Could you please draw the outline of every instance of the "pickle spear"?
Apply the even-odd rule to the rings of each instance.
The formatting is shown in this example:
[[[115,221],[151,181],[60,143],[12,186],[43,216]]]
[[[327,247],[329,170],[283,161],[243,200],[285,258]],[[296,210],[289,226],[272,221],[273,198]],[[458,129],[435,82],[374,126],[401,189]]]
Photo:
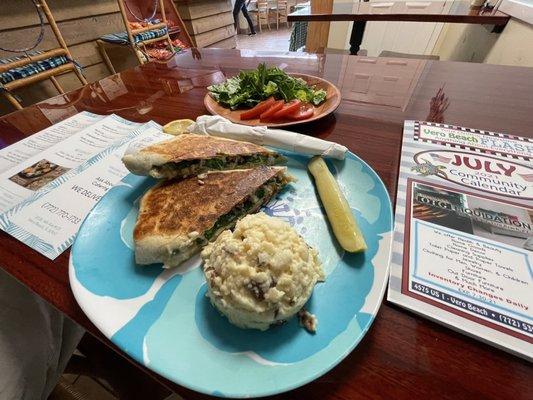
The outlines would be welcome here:
[[[309,172],[313,175],[319,196],[326,211],[330,224],[335,235],[342,248],[349,252],[358,252],[365,251],[367,247],[365,240],[346,199],[341,191],[337,182],[329,170],[325,162],[319,155],[312,158],[308,165]]]

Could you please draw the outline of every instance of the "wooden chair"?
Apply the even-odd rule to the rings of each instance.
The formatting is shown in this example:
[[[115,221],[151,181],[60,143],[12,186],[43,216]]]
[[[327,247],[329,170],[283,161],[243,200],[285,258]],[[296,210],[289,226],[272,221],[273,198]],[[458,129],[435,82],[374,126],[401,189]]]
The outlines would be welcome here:
[[[268,0],[257,0],[256,7],[257,5],[257,19],[260,33],[261,31],[262,33],[262,25],[266,24],[268,27],[270,31],[271,29],[269,19],[269,9]]]
[[[150,61],[155,58],[150,54],[156,44],[165,43],[173,54],[176,48],[175,41],[179,42],[180,50],[192,47],[192,41],[178,13],[172,0],[154,0],[153,3],[141,0],[117,0],[122,17],[126,28],[125,32],[105,34],[96,41],[104,62],[112,74],[117,73],[106,51],[107,44],[131,47],[140,65]],[[171,25],[167,19],[168,11],[171,15]]]
[[[23,107],[20,101],[11,91],[44,80],[49,79],[60,94],[65,93],[58,80],[54,77],[69,72],[74,72],[83,85],[88,83],[73,59],[64,39],[63,38],[54,18],[45,0],[32,0],[40,19],[41,25],[41,31],[35,45],[31,49],[17,50],[8,50],[14,52],[22,53],[25,55],[8,58],[0,59],[0,91],[5,98],[17,109],[22,109]],[[58,43],[59,47],[51,49],[47,51],[30,51],[38,47],[44,35],[44,18],[46,19]]]
[[[281,23],[285,23],[288,29],[289,27],[288,17],[289,9],[288,0],[277,0],[276,2],[276,6],[271,8],[271,10],[276,12],[276,30],[280,29],[279,28],[279,24]]]

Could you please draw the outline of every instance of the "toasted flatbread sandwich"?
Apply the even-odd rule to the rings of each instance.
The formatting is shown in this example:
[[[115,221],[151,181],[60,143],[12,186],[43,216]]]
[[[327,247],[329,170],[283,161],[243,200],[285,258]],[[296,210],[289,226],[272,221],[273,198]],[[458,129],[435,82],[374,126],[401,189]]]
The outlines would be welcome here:
[[[274,165],[283,163],[286,159],[277,153],[256,144],[205,135],[184,134],[170,140],[151,145],[136,152],[124,155],[122,160],[130,172],[139,175],[147,175],[157,178],[164,178],[185,177],[195,175],[214,170],[225,170],[251,168],[261,165]]]
[[[147,191],[141,200],[138,218],[134,229],[135,257],[138,264],[162,263],[167,267],[176,266],[198,252],[210,241],[215,239],[222,231],[233,227],[238,220],[247,214],[256,212],[293,179],[286,171],[286,167],[270,167],[262,166],[252,169],[212,172],[196,177],[163,181]]]

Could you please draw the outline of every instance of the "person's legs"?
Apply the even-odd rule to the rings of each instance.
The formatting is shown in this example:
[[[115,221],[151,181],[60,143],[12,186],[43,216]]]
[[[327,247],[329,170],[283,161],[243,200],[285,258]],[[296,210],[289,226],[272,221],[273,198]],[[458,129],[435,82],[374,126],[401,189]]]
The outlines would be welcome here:
[[[54,387],[67,362],[84,332],[82,328],[77,325],[6,273],[0,267],[0,400],[29,400],[46,399]]]
[[[236,0],[234,5],[233,12],[234,23],[235,29],[237,29],[238,23],[238,15],[241,10],[243,5],[245,5],[245,0]]]
[[[244,16],[248,23],[250,29],[250,33],[253,34],[255,34],[256,33],[254,27],[253,22],[248,12],[247,7],[244,1],[243,0],[241,9]]]

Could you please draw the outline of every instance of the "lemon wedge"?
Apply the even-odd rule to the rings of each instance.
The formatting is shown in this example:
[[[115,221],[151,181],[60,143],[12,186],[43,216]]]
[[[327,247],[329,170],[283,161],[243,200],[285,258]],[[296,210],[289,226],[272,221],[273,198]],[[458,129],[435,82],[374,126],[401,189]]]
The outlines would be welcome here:
[[[188,133],[187,129],[190,125],[194,123],[194,121],[190,119],[178,119],[180,120],[175,120],[170,122],[163,126],[163,132],[168,134],[177,135]]]

